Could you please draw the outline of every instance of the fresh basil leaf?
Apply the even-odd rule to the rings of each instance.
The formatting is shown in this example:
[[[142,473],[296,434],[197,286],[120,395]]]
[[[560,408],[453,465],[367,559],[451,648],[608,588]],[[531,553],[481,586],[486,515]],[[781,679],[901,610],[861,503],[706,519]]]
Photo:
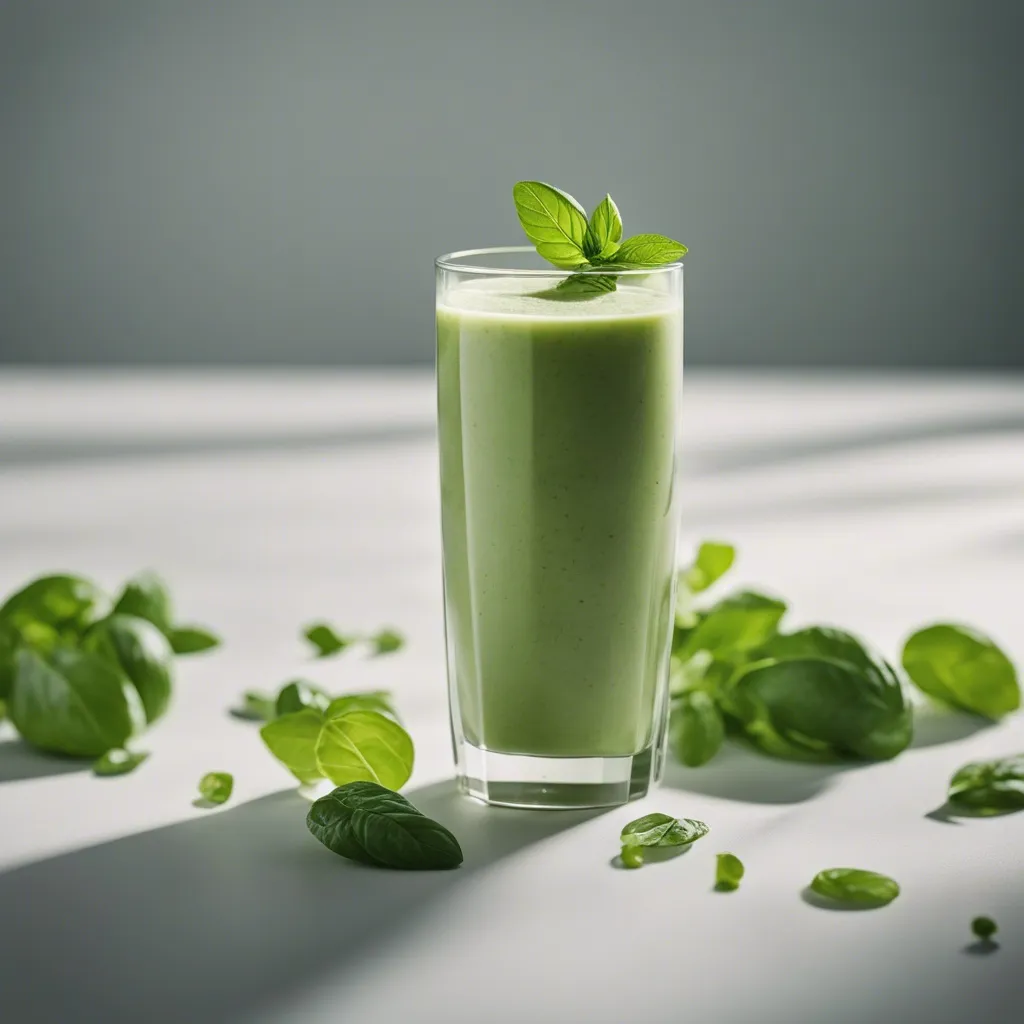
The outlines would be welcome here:
[[[20,636],[11,625],[0,621],[0,700],[4,700],[9,694],[13,683],[15,668],[15,654],[20,642]]]
[[[392,696],[389,691],[380,690],[339,696],[331,701],[325,712],[326,717],[331,718],[338,717],[349,712],[358,710],[378,712],[398,721],[398,716],[392,701]]]
[[[456,868],[463,862],[463,854],[457,839],[448,829],[422,814],[401,795],[372,782],[362,781],[343,785],[313,803],[307,815],[307,826],[314,837],[332,852],[351,860],[375,866],[406,870],[432,870]]]
[[[224,804],[230,797],[233,790],[234,779],[230,773],[222,772],[211,772],[203,776],[198,787],[201,798],[213,804]]]
[[[261,737],[272,754],[303,784],[313,783],[323,777],[316,756],[316,747],[325,718],[319,711],[307,709],[284,715],[269,722],[260,729]]]
[[[740,592],[724,598],[701,614],[699,623],[687,633],[677,652],[684,661],[700,650],[708,650],[718,657],[729,658],[766,643],[774,634],[787,606],[783,601],[753,592]]]
[[[724,742],[725,732],[724,720],[712,696],[699,688],[683,692],[673,708],[671,723],[673,747],[679,760],[688,767],[697,767],[705,764],[715,756]]]
[[[337,633],[329,624],[321,622],[309,625],[302,634],[316,649],[318,658],[324,658],[334,655],[343,650],[352,643],[352,639],[344,637]]]
[[[84,648],[105,657],[124,674],[139,693],[147,722],[152,723],[167,711],[172,693],[172,666],[173,656],[168,640],[153,622],[129,614],[115,613],[92,628],[85,637]]]
[[[687,247],[678,242],[659,234],[640,234],[624,240],[614,254],[613,262],[606,265],[628,269],[638,269],[663,265],[677,261],[687,254]]]
[[[904,750],[912,738],[912,711],[899,679],[892,667],[849,633],[824,627],[811,627],[792,634],[775,637],[757,651],[759,659],[735,674],[720,695],[724,711],[735,719],[749,739],[764,752],[783,757],[812,760],[858,759],[887,760]]]
[[[628,845],[621,848],[620,859],[623,867],[627,869],[636,869],[642,867],[645,860],[644,849],[642,846]]]
[[[123,749],[115,749],[107,752],[93,763],[93,772],[98,776],[115,776],[127,774],[133,771],[150,756],[148,752],[130,751]]]
[[[173,625],[173,611],[170,593],[164,580],[156,572],[146,571],[136,575],[127,582],[114,607],[114,614],[129,615],[146,620],[152,624],[164,634],[170,633]]]
[[[716,867],[716,883],[715,888],[720,891],[733,891],[739,888],[740,882],[746,872],[742,860],[730,853],[718,853]]]
[[[606,254],[610,256],[615,252],[622,237],[622,223],[620,214],[609,193],[604,198],[594,210],[589,219],[583,243],[584,252],[588,259]]]
[[[247,691],[243,694],[241,705],[231,711],[234,716],[251,720],[268,722],[273,720],[277,717],[276,708],[276,697],[255,691]]]
[[[325,711],[331,702],[331,697],[314,684],[302,679],[297,679],[284,685],[278,693],[275,704],[275,716],[282,716],[309,708],[321,712]]]
[[[575,274],[567,277],[553,288],[534,293],[535,297],[558,301],[574,301],[595,298],[616,290],[616,279],[613,275]]]
[[[811,883],[811,889],[820,896],[836,902],[864,907],[880,907],[892,902],[900,894],[900,887],[893,879],[875,872],[851,868],[834,868],[819,872]]]
[[[914,633],[907,641],[903,649],[902,663],[910,679],[927,695],[958,708],[993,719],[997,719],[1019,708],[1021,701],[1020,687],[1013,664],[996,644],[983,634],[966,626],[950,624],[937,624]]]
[[[316,743],[316,760],[320,773],[339,786],[356,781],[371,781],[396,791],[407,782],[412,772],[414,757],[413,744],[408,734],[397,722],[375,711],[354,710],[325,719]]]
[[[948,798],[951,803],[985,814],[999,814],[1024,809],[1024,753],[1013,756],[985,761],[968,763],[956,771],[949,784]]]
[[[651,813],[629,823],[621,830],[620,837],[623,846],[665,847],[687,845],[705,836],[710,830],[705,823],[692,819],[677,819],[671,816],[659,813]]]
[[[383,629],[370,638],[375,655],[384,655],[398,651],[405,645],[405,639],[401,634],[392,629]]]
[[[715,541],[704,541],[700,546],[693,564],[680,574],[680,584],[693,593],[698,593],[707,589],[725,574],[733,565],[736,553],[735,547],[729,544]]]
[[[998,929],[996,922],[992,919],[986,916],[979,916],[972,920],[971,925],[972,932],[975,936],[983,941],[990,940]]]
[[[9,711],[12,722],[25,740],[43,750],[75,756],[98,757],[112,749],[123,747],[133,732],[135,725],[126,690],[130,689],[122,674],[105,659],[92,653],[69,649],[56,649],[46,661],[32,650],[22,649],[17,653],[15,678],[9,702]]]
[[[710,651],[700,650],[685,660],[673,655],[670,659],[670,667],[669,688],[671,697],[678,697],[690,690],[702,687],[714,662],[714,658]]]
[[[168,635],[171,647],[175,655],[184,656],[204,652],[218,647],[221,643],[220,637],[203,627],[194,625],[187,625],[173,628]]]
[[[518,217],[526,235],[535,246],[540,256],[558,268],[573,269],[584,265],[588,262],[583,247],[588,225],[585,211],[573,197],[543,182],[521,181],[513,187],[513,196]]]

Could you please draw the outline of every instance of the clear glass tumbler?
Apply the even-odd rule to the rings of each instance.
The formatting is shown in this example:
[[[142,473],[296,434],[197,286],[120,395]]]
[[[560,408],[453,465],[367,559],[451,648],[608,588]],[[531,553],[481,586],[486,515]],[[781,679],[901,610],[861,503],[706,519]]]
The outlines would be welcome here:
[[[683,309],[681,264],[634,271],[570,273],[543,267],[532,248],[516,247],[451,253],[436,260],[437,376],[446,632],[450,710],[459,782],[464,792],[492,804],[557,808],[616,805],[645,794],[662,772],[668,708],[667,681],[674,606],[677,523],[677,464],[682,390]]]

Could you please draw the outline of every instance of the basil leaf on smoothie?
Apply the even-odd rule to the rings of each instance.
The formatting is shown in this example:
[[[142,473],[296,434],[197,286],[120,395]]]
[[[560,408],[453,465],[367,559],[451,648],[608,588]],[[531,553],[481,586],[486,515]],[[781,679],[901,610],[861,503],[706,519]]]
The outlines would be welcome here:
[[[588,259],[613,256],[622,237],[623,226],[620,214],[610,194],[607,194],[590,215],[583,243],[583,249]]]
[[[588,273],[590,274],[575,274],[566,278],[553,288],[534,293],[538,297],[558,301],[570,301],[579,299],[592,298],[614,291],[616,287],[616,277],[609,275]]]
[[[687,247],[681,243],[660,234],[639,234],[624,240],[615,252],[609,263],[619,267],[634,268],[654,267],[674,262],[685,256],[688,251]]]
[[[555,266],[564,269],[573,269],[587,264],[588,258],[583,248],[588,226],[586,211],[572,196],[546,183],[534,181],[524,181],[514,184],[513,197],[520,222],[526,235],[535,246],[539,255]]]

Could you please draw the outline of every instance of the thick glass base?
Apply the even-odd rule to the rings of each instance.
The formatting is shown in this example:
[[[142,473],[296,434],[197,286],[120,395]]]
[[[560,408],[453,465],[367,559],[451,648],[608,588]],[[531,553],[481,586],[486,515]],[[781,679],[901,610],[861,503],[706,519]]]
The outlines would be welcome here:
[[[462,792],[492,805],[539,809],[565,809],[616,806],[644,796],[661,775],[662,754],[651,747],[633,756],[581,758],[502,754],[480,749],[462,740],[458,752],[459,786]]]

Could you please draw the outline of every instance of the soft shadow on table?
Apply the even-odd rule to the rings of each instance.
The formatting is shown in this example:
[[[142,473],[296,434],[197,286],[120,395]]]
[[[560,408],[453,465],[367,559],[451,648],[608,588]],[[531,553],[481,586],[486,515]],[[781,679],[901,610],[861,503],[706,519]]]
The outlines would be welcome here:
[[[663,785],[670,788],[729,800],[759,804],[792,804],[810,799],[827,789],[836,775],[853,766],[846,764],[818,764],[786,761],[757,753],[734,742],[727,741],[721,751],[709,764],[696,768],[688,768],[669,756]]]
[[[4,1021],[55,1024],[87,1019],[113,1024],[179,1022],[222,1024],[244,1018],[257,1006],[268,1007],[321,976],[352,964],[425,908],[500,859],[586,820],[598,812],[525,812],[483,807],[457,795],[451,781],[407,793],[415,805],[450,828],[460,839],[467,859],[459,870],[435,872],[395,872],[360,866],[330,853],[309,835],[304,820],[309,804],[290,790],[177,824],[31,864],[0,875],[0,1004]]]
[[[914,707],[914,735],[911,748],[922,748],[940,745],[965,739],[993,725],[992,721],[979,716],[940,707],[930,704],[922,704]]]
[[[7,782],[54,776],[85,771],[90,768],[90,762],[86,760],[60,757],[39,752],[18,738],[0,739],[0,785]]]

